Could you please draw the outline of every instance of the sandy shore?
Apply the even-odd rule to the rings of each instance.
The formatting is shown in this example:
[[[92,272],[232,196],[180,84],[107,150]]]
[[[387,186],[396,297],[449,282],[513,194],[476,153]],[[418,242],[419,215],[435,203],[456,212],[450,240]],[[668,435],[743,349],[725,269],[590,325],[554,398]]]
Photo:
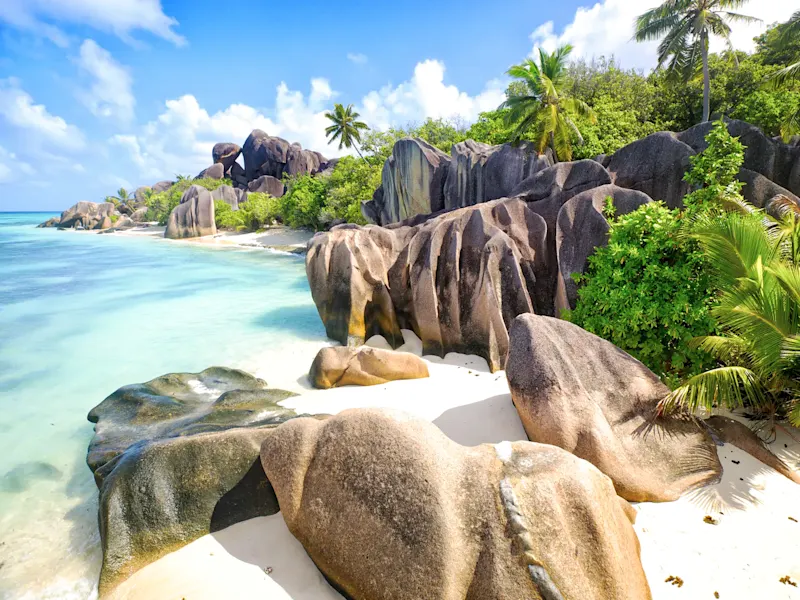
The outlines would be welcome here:
[[[149,224],[145,226],[138,226],[130,229],[117,231],[105,235],[118,235],[123,236],[146,237],[163,240],[172,243],[201,245],[211,247],[228,248],[232,247],[251,248],[262,248],[280,252],[297,253],[304,250],[308,242],[315,232],[308,230],[297,229],[281,226],[277,226],[258,232],[241,233],[237,232],[222,231],[212,236],[180,240],[168,240],[163,237],[166,227],[153,224]],[[90,231],[89,233],[101,233]]]
[[[778,581],[785,576],[800,584],[800,487],[733,446],[727,445],[719,450],[725,471],[721,482],[671,503],[643,503],[636,505],[639,515],[635,527],[642,546],[642,560],[655,599],[714,599],[716,591],[720,599],[800,599],[800,589]],[[220,532],[202,538],[142,569],[116,589],[113,599],[208,600],[250,598],[309,600],[341,598],[326,582],[277,514],[240,523]],[[302,394],[283,403],[299,412],[332,414],[348,408],[374,406],[405,410],[436,423],[448,437],[466,446],[527,439],[511,399],[504,372],[491,374],[484,359],[450,353],[446,358],[428,357],[430,379],[395,382],[375,387],[349,387],[323,391],[310,390],[301,375],[310,363],[299,362],[311,355],[311,346],[294,356],[293,373],[279,377]],[[794,468],[800,467],[800,444],[781,434],[770,448]],[[420,354],[421,344],[411,332],[406,332],[405,350]],[[664,581],[671,575],[684,581],[681,587]],[[263,374],[267,379],[276,366],[263,365]],[[382,338],[372,338],[371,345],[384,346]],[[716,524],[705,523],[705,516],[711,516]]]

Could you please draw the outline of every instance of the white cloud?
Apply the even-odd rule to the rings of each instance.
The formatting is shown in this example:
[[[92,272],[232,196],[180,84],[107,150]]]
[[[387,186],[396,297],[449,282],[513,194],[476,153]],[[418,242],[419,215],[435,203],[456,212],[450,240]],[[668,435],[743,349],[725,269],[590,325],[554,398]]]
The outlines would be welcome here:
[[[560,45],[568,43],[574,45],[573,57],[589,58],[614,55],[624,67],[650,70],[657,65],[656,55],[658,42],[639,43],[632,41],[636,16],[660,4],[663,0],[605,0],[592,5],[581,6],[577,9],[573,20],[560,32],[555,32],[553,23],[549,21],[539,26],[531,35],[535,48],[541,47],[550,52]],[[732,42],[737,49],[752,51],[755,45],[752,38],[763,32],[769,24],[787,19],[796,8],[796,0],[770,0],[766,2],[747,4],[737,12],[762,19],[762,23],[753,25],[732,24]],[[725,47],[719,39],[713,39],[711,51],[719,51]]]
[[[368,58],[365,54],[361,53],[347,53],[347,59],[352,62],[356,64],[362,65],[368,63]]]
[[[63,48],[69,44],[69,37],[53,23],[67,23],[75,25],[87,25],[102,31],[110,32],[130,43],[134,42],[131,33],[138,30],[145,31],[180,46],[185,44],[186,40],[172,29],[179,24],[175,19],[166,15],[163,11],[160,0],[1,0],[0,5],[0,20],[20,29],[48,38]]]
[[[21,176],[30,176],[36,173],[30,164],[19,159],[15,153],[11,152],[0,146],[0,183],[6,183],[21,179]]]
[[[230,141],[241,145],[252,130],[257,128],[333,157],[343,154],[336,145],[329,145],[324,130],[330,124],[325,116],[337,95],[326,78],[311,79],[309,94],[290,89],[284,81],[277,86],[274,108],[268,111],[241,104],[235,104],[213,114],[205,110],[191,94],[167,101],[161,114],[135,134],[115,135],[110,142],[125,151],[137,167],[144,182],[148,183],[180,173],[195,174],[210,164],[212,146],[218,142]],[[491,81],[476,97],[444,83],[445,66],[439,61],[428,60],[417,64],[411,79],[396,86],[389,85],[365,95],[356,108],[371,128],[380,129],[422,121],[427,118],[457,118],[464,121],[474,121],[480,112],[496,108],[504,99],[504,85],[499,81]]]
[[[480,112],[496,109],[505,99],[504,92],[505,86],[498,80],[491,80],[477,96],[471,96],[452,85],[444,84],[445,65],[438,60],[427,60],[417,64],[412,79],[402,83],[395,87],[388,85],[379,90],[368,93],[361,102],[361,117],[373,128],[381,129],[431,118],[456,118],[467,121],[474,121]]]
[[[19,87],[19,81],[13,78],[0,80],[0,117],[13,126],[26,131],[26,137],[29,147],[41,144],[49,147],[54,146],[67,150],[77,150],[83,148],[85,144],[84,136],[76,126],[69,124],[62,118],[49,113],[44,105],[35,103],[30,95]]]
[[[113,59],[110,53],[91,39],[86,39],[80,47],[80,53],[77,63],[82,71],[88,74],[94,80],[88,90],[81,90],[78,94],[78,98],[96,116],[114,118],[124,122],[130,121],[134,115],[135,99],[132,92],[132,78],[128,70]]]

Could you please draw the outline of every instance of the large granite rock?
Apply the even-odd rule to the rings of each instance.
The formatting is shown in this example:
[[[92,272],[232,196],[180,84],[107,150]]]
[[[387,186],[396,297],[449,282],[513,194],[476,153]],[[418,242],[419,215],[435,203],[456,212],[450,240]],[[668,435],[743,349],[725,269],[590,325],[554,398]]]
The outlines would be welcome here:
[[[612,198],[616,216],[623,216],[652,200],[642,192],[621,188],[613,184],[609,184],[581,192],[566,202],[559,210],[556,223],[556,236],[555,241],[559,272],[556,299],[556,310],[558,315],[563,310],[575,308],[578,286],[572,277],[574,273],[583,274],[588,266],[588,259],[597,247],[606,245],[610,226],[603,214],[606,198]]]
[[[374,208],[368,210],[377,215],[377,223],[385,225],[398,222],[417,215],[425,215],[445,209],[444,190],[449,168],[450,159],[448,155],[418,138],[403,138],[395,143],[391,155],[383,166],[381,192],[373,197]]]
[[[673,208],[682,206],[683,197],[689,192],[689,184],[683,180],[685,174],[690,167],[690,157],[696,153],[690,146],[683,142],[675,134],[667,132],[659,132],[625,146],[612,155],[607,167],[612,176],[613,182],[618,186],[641,191],[649,195],[652,199],[664,201],[668,207]]]
[[[503,369],[508,347],[507,329],[518,314],[553,306],[554,287],[545,282],[554,281],[557,265],[544,262],[546,229],[545,221],[520,199],[503,199],[444,213],[435,217],[420,217],[421,222],[412,226],[400,224],[387,228],[372,226],[341,226],[315,236],[309,244],[306,267],[313,298],[329,336],[345,345],[359,345],[374,334],[383,335],[395,348],[402,343],[401,328],[412,329],[422,340],[425,354],[441,355],[453,351],[484,356],[493,370]]]
[[[468,206],[495,199],[512,196],[514,188],[522,181],[553,164],[547,155],[539,155],[533,145],[526,143],[516,146],[509,144],[494,146],[468,140],[452,147],[444,194],[444,208],[451,209]]]
[[[223,164],[219,163],[215,163],[202,171],[197,175],[196,179],[210,178],[211,179],[220,180],[224,178],[225,172]]]
[[[670,390],[641,363],[612,344],[568,322],[552,318],[529,314],[518,317],[511,326],[509,355],[506,371],[513,400],[530,440],[560,447],[590,462],[611,478],[618,494],[629,501],[673,501],[687,491],[718,479],[722,470],[712,439],[704,427],[689,416],[658,416],[657,406]]]
[[[135,191],[133,195],[134,199],[137,204],[142,204],[146,202],[148,193],[154,190],[149,186],[139,186]]]
[[[109,202],[99,203],[84,201],[80,201],[62,213],[58,225],[61,228],[68,228],[80,225],[88,229],[92,228],[98,221],[102,221],[105,217],[109,217],[114,214],[115,208],[114,204]]]
[[[162,376],[146,383],[126,386],[113,393],[89,413],[88,419],[95,424],[95,433],[88,450],[87,463],[94,474],[99,490],[99,518],[103,557],[100,585],[101,596],[143,566],[206,534],[250,518],[272,514],[278,511],[276,499],[259,460],[259,447],[274,426],[294,416],[292,411],[281,407],[276,403],[294,394],[268,388],[265,382],[241,371],[213,366],[200,373],[177,373]]]
[[[791,192],[780,186],[759,173],[743,168],[739,170],[738,179],[745,184],[742,190],[742,194],[747,201],[760,208],[766,207],[770,200],[778,196],[783,196],[788,198],[796,204],[800,206],[800,198]]]
[[[235,187],[240,188],[246,189],[249,181],[246,176],[243,168],[238,162],[234,162],[229,171],[229,176],[232,182]]]
[[[243,190],[234,188],[227,185],[223,185],[210,192],[214,201],[221,200],[228,204],[235,211],[239,209],[239,204],[247,201],[247,192]]]
[[[181,198],[180,203],[170,214],[164,237],[172,239],[190,238],[216,234],[214,202],[210,192],[201,186],[191,185],[184,193]]]
[[[322,169],[327,161],[319,152],[304,150],[298,143],[292,144],[282,138],[269,136],[263,131],[256,129],[249,135],[242,149],[245,166],[245,176],[248,181],[252,181],[262,175],[268,175],[280,180],[284,174],[292,176],[305,173],[314,174]]]
[[[156,183],[152,187],[153,193],[158,193],[166,191],[171,188],[174,184],[174,182],[165,180]]]
[[[216,143],[212,149],[212,159],[213,163],[219,163],[223,165],[224,173],[228,173],[231,169],[236,160],[242,151],[241,147],[234,143]]]
[[[285,192],[285,184],[280,180],[268,175],[262,175],[248,184],[247,188],[249,192],[260,193],[266,193],[275,198],[278,198],[283,196]]]
[[[365,386],[382,384],[390,381],[412,379],[427,378],[429,374],[426,362],[412,353],[398,352],[369,347],[356,347],[339,346],[322,348],[316,356],[309,372],[309,379],[314,387],[321,389],[351,385]]]
[[[142,223],[147,221],[147,217],[148,207],[143,207],[135,210],[132,214],[130,218],[135,223]]]
[[[423,599],[482,600],[574,599],[591,600],[648,600],[651,596],[639,556],[639,544],[631,523],[635,511],[617,496],[609,479],[588,463],[554,447],[524,442],[464,447],[448,439],[435,425],[402,413],[370,409],[345,411],[327,420],[295,419],[280,426],[262,444],[262,463],[277,496],[287,526],[335,588],[352,600],[416,600]]]

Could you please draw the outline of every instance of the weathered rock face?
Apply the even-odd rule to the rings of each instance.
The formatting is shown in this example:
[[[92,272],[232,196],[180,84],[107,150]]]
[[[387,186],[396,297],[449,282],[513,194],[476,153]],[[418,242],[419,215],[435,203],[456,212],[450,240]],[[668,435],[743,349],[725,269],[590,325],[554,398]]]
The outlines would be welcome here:
[[[607,167],[615,184],[621,187],[642,191],[655,200],[663,200],[669,208],[681,207],[683,198],[689,191],[689,184],[682,180],[690,166],[689,157],[695,154],[693,149],[674,134],[667,132],[659,132],[625,146],[612,155]]]
[[[247,188],[248,180],[246,176],[243,167],[240,166],[238,162],[234,162],[230,169],[229,174],[233,184],[238,188]]]
[[[107,216],[97,221],[97,223],[91,228],[95,230],[100,230],[107,229],[112,227],[112,221],[110,217]]]
[[[102,221],[106,217],[110,217],[114,212],[115,208],[113,204],[108,202],[100,203],[95,203],[86,201],[82,201],[77,203],[62,213],[57,227],[66,228],[74,227],[79,224],[88,229],[93,228],[98,221]]]
[[[165,237],[172,239],[199,237],[216,233],[214,202],[210,192],[206,189],[196,185],[191,185],[184,193],[178,206],[171,212],[165,233]]]
[[[115,229],[126,229],[134,227],[136,224],[129,215],[123,215],[119,217],[115,223],[112,224]]]
[[[56,227],[59,225],[60,221],[60,217],[53,217],[42,223],[37,226],[39,228]]]
[[[223,166],[224,173],[228,173],[242,151],[241,147],[234,143],[216,143],[212,150],[212,159],[213,163],[221,163]]]
[[[196,179],[200,179],[207,178],[219,180],[224,178],[225,172],[223,164],[220,163],[216,163],[211,166],[207,168],[202,171],[197,175]]]
[[[245,202],[247,198],[247,194],[244,190],[236,189],[227,185],[223,185],[210,192],[214,201],[220,200],[225,202],[231,206],[234,211],[238,210],[240,202]]]
[[[131,216],[131,220],[135,223],[142,223],[147,221],[147,217],[148,207],[143,207],[134,211]]]
[[[468,206],[495,199],[513,196],[512,190],[522,181],[552,165],[548,156],[539,154],[531,144],[491,146],[470,140],[453,145],[444,194],[445,198],[444,208],[450,209]]]
[[[249,192],[266,193],[275,198],[278,198],[283,196],[285,192],[285,187],[282,181],[271,176],[267,175],[262,175],[248,184],[247,188]]]
[[[277,428],[262,445],[262,464],[274,488],[287,526],[331,583],[352,600],[484,599],[525,600],[529,599],[648,600],[651,596],[639,557],[639,544],[630,521],[632,508],[617,497],[609,480],[590,464],[554,447],[522,442],[466,448],[446,438],[434,424],[400,413],[370,409],[345,411],[323,422],[297,418]]]
[[[742,194],[747,201],[760,208],[764,208],[770,201],[777,196],[783,196],[792,200],[795,204],[800,205],[800,199],[794,194],[759,173],[743,168],[739,170],[738,179],[745,184],[742,190]]]
[[[147,198],[147,193],[153,190],[150,186],[141,186],[135,190],[134,195],[135,202],[140,204],[145,202]]]
[[[329,337],[346,344],[358,344],[374,334],[383,335],[395,348],[402,343],[400,328],[412,329],[422,340],[425,353],[442,356],[450,351],[484,356],[493,370],[503,369],[508,347],[507,329],[518,314],[553,306],[553,289],[540,283],[555,280],[556,265],[543,262],[546,227],[544,220],[519,199],[504,199],[453,211],[429,218],[414,226],[396,225],[391,228],[341,226],[311,239],[306,259],[306,269],[313,297]]]
[[[673,501],[687,491],[717,479],[722,472],[714,444],[705,428],[689,417],[656,417],[656,405],[670,390],[641,363],[612,344],[566,321],[530,314],[518,317],[511,328],[509,356],[506,371],[514,402],[529,438],[533,441],[558,446],[590,462],[611,478],[619,496],[632,501]]]
[[[377,222],[381,224],[395,223],[417,215],[425,215],[445,209],[444,192],[450,161],[449,156],[426,142],[418,138],[404,138],[395,143],[392,154],[383,166],[381,192],[373,197],[374,208],[368,209],[378,216]]]
[[[280,180],[284,174],[293,175],[305,173],[313,174],[319,171],[327,161],[322,155],[317,152],[305,150],[298,144],[292,144],[281,138],[269,136],[263,131],[256,129],[249,135],[242,149],[245,166],[245,176],[248,181],[252,181],[262,175],[268,175]]]
[[[167,180],[158,182],[152,186],[153,193],[158,193],[166,191],[175,183]]]
[[[579,193],[565,203],[558,213],[556,224],[556,249],[559,271],[556,298],[556,308],[557,314],[561,311],[575,308],[578,287],[571,275],[575,273],[583,274],[588,266],[588,258],[598,246],[606,246],[609,224],[603,214],[606,198],[610,197],[613,201],[616,216],[621,216],[635,210],[640,206],[652,200],[642,192],[626,189],[613,185],[605,185]]]
[[[380,384],[396,380],[427,378],[429,374],[425,361],[413,354],[405,352],[398,352],[368,347],[355,348],[344,346],[327,347],[320,350],[313,361],[309,374],[309,379],[314,387],[321,389],[351,385],[367,386]]]
[[[277,502],[259,460],[260,445],[274,426],[294,416],[292,411],[282,408],[276,403],[290,396],[289,392],[268,389],[266,383],[244,372],[214,366],[200,373],[181,373],[166,375],[145,383],[122,387],[89,412],[89,420],[95,424],[95,435],[89,447],[87,461],[100,491],[99,506],[100,530],[104,557],[100,580],[100,593],[104,594],[141,567],[201,536],[240,521],[277,512]]]

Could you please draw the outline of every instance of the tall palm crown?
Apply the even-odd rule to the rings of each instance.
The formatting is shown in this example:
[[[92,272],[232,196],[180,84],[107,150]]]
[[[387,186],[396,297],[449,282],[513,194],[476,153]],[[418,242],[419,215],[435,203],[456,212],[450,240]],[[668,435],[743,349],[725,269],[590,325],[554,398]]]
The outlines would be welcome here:
[[[708,121],[710,117],[710,79],[708,63],[709,39],[713,35],[723,38],[731,50],[732,46],[730,39],[731,28],[729,23],[752,23],[760,20],[730,11],[744,5],[749,0],[666,0],[663,4],[644,13],[637,18],[635,38],[639,42],[662,39],[658,49],[658,67],[666,65],[668,70],[675,75],[687,79],[696,73],[698,66],[702,66],[704,84],[703,107],[703,121]]]
[[[339,149],[355,147],[356,151],[362,156],[357,144],[361,144],[361,130],[369,129],[366,123],[358,121],[359,113],[355,111],[351,103],[345,108],[342,104],[336,103],[333,111],[324,114],[333,124],[325,129],[326,135],[333,141],[339,139]]]
[[[573,119],[577,117],[587,117],[592,123],[596,122],[596,116],[590,107],[580,99],[567,97],[564,90],[567,77],[567,60],[572,50],[572,46],[566,45],[558,48],[552,53],[548,53],[540,48],[538,63],[529,59],[518,65],[512,66],[506,73],[524,85],[524,93],[510,95],[500,108],[509,110],[506,117],[507,123],[516,125],[513,134],[514,143],[518,142],[531,132],[538,151],[542,154],[549,144],[557,159],[572,160],[572,138],[576,138],[579,143],[583,143],[582,137]]]
[[[800,39],[800,11],[796,11],[785,25],[780,40],[781,45],[787,46],[795,40]],[[797,57],[798,61],[777,72],[773,78],[773,82],[777,85],[781,85],[796,80],[800,80],[800,57]],[[781,132],[783,136],[787,141],[790,136],[796,133],[800,132],[800,109],[788,118],[787,122],[783,124]]]

